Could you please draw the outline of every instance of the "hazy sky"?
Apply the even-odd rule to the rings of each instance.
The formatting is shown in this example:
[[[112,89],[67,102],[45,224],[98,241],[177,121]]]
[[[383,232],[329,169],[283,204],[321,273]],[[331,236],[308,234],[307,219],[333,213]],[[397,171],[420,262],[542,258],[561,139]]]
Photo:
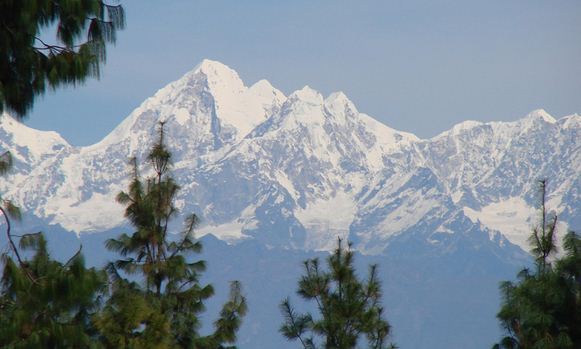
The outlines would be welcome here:
[[[58,131],[73,145],[84,145],[98,142],[144,100],[166,84],[179,78],[205,58],[219,60],[237,71],[248,86],[263,77],[287,94],[308,84],[325,95],[338,90],[344,91],[360,110],[397,129],[412,132],[421,137],[431,137],[463,120],[516,120],[534,109],[543,108],[556,117],[581,112],[581,0],[492,0],[482,1],[460,0],[381,0],[325,1],[321,0],[265,1],[242,0],[222,1],[156,1],[122,0],[127,14],[127,28],[119,33],[116,47],[110,47],[102,78],[79,87],[48,93],[36,102],[34,110],[24,123],[35,128]]]

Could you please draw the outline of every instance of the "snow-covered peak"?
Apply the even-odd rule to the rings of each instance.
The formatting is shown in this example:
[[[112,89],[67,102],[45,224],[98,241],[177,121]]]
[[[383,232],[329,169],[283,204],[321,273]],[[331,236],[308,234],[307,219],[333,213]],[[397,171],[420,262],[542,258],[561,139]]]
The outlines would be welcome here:
[[[505,123],[511,126],[515,126],[517,131],[523,133],[527,133],[536,130],[541,129],[554,124],[558,121],[543,109],[537,109],[529,113],[524,117],[512,123]]]
[[[229,126],[236,128],[236,139],[240,140],[245,136],[255,127],[275,112],[286,99],[283,93],[276,89],[267,80],[260,80],[251,87],[246,87],[237,72],[222,63],[216,61],[205,59],[191,72],[186,75],[186,79],[192,79],[197,82],[205,77],[208,89],[213,98],[216,115],[224,127]]]
[[[194,74],[201,73],[210,79],[223,80],[231,80],[237,82],[241,80],[237,72],[228,66],[218,61],[208,59],[204,59],[203,61],[196,66],[195,65],[194,69],[190,72]]]
[[[286,245],[324,248],[339,235],[354,238],[366,246],[377,243],[384,247],[387,239],[398,234],[439,232],[460,211],[492,229],[498,220],[515,221],[513,217],[486,208],[493,203],[522,197],[528,207],[532,203],[530,186],[540,175],[551,179],[557,188],[551,198],[565,222],[579,216],[578,197],[580,159],[577,145],[581,116],[573,115],[556,120],[543,110],[532,111],[525,119],[509,122],[462,122],[436,139],[420,140],[412,134],[397,131],[358,111],[343,92],[335,92],[327,97],[307,86],[287,97],[264,79],[247,88],[236,72],[222,63],[206,59],[194,69],[149,98],[103,141],[90,147],[71,147],[56,133],[31,130],[10,117],[0,118],[0,149],[12,149],[17,165],[2,190],[8,185],[14,190],[8,194],[44,221],[80,232],[109,229],[123,222],[122,209],[114,205],[116,193],[126,187],[128,178],[127,159],[132,156],[143,159],[156,136],[158,121],[166,121],[167,143],[174,156],[176,180],[184,186],[179,199],[181,212],[200,212],[207,223],[228,229],[229,236],[254,237]],[[490,212],[495,213],[488,222],[483,217]]]
[[[441,133],[432,138],[433,141],[449,137],[457,136],[466,132],[474,128],[486,124],[481,122],[472,120],[467,120],[454,125],[452,128]]]
[[[325,110],[327,115],[332,115],[339,124],[346,125],[350,119],[356,118],[359,114],[355,106],[347,97],[343,92],[335,92],[330,95],[324,100],[324,104]]]
[[[553,124],[558,121],[543,109],[537,109],[529,113],[524,117],[516,121],[505,122],[501,121],[483,122],[471,120],[461,122],[455,125],[450,129],[443,132],[432,138],[433,141],[449,137],[457,136],[465,133],[475,128],[482,126],[490,126],[496,134],[511,137],[514,132],[520,132],[528,130],[535,125],[544,124]]]
[[[478,121],[472,120],[468,120],[457,124],[453,126],[452,131],[452,132],[457,134],[462,132],[463,131],[471,129],[478,126],[482,125],[483,123]]]
[[[249,94],[253,95],[262,100],[265,105],[267,104],[271,106],[273,105],[273,103],[279,106],[286,100],[286,96],[282,92],[271,85],[270,82],[264,79],[261,79],[250,87],[248,90]]]
[[[348,98],[343,91],[337,91],[332,93],[326,98],[325,102],[330,103],[336,103],[334,102],[341,103],[352,103]]]
[[[283,99],[287,97],[280,91],[274,87],[272,85],[269,81],[265,79],[261,79],[252,85],[249,89],[251,91],[255,94],[257,95],[264,96],[271,95],[276,97],[277,98],[281,98]]]
[[[201,74],[205,76],[207,80],[208,86],[215,93],[238,91],[242,92],[245,88],[244,84],[236,71],[235,71],[221,62],[205,59],[191,71],[185,76],[189,77],[200,78],[196,77]]]
[[[342,113],[346,110],[349,110],[352,114],[357,114],[358,112],[355,106],[348,98],[343,92],[339,91],[340,92],[335,92],[331,94],[326,98],[324,102],[327,109],[333,113],[338,112]]]
[[[145,138],[150,136],[158,121],[168,121],[168,127],[177,126],[176,134],[186,135],[192,140],[187,144],[196,145],[206,144],[210,148],[216,149],[226,144],[231,144],[240,140],[259,124],[278,111],[286,99],[283,93],[276,89],[266,80],[259,81],[250,88],[246,87],[236,71],[219,62],[206,59],[181,78],[160,89],[155,95],[149,98],[139,107],[99,145],[99,147],[124,141],[131,134],[141,133],[140,140],[133,136],[129,148],[139,147]]]
[[[32,136],[37,138],[40,137],[46,140],[50,140],[55,143],[70,145],[61,135],[54,131],[43,131],[31,128],[22,123],[18,121],[8,113],[4,113],[0,115],[0,128],[6,131],[11,132],[14,136],[21,137],[26,141],[34,141],[27,138]]]
[[[219,74],[222,73],[231,74],[233,73],[237,75],[235,71],[228,66],[221,62],[215,60],[207,59],[207,58],[202,60],[199,64],[194,67],[193,71],[201,71],[207,73],[215,73]]]
[[[323,96],[317,91],[306,85],[301,89],[294,92],[287,98],[293,102],[298,101],[314,105],[323,105]]]
[[[307,86],[290,94],[280,109],[280,112],[273,116],[271,127],[280,127],[293,129],[297,127],[304,127],[308,125],[323,125],[326,118],[323,105],[324,102],[323,97],[319,92]]]
[[[147,99],[143,105],[147,107],[162,103],[176,103],[178,98],[191,98],[192,93],[203,91],[209,91],[212,95],[225,96],[242,93],[247,89],[236,71],[225,65],[219,62],[205,59],[193,69],[177,80],[160,89],[153,97]]]
[[[18,121],[7,113],[0,114],[0,139],[8,139],[7,144],[1,144],[5,142],[0,142],[0,152],[7,151],[11,151],[15,158],[26,162],[39,160],[47,154],[53,154],[65,148],[71,148],[70,144],[63,139],[57,132],[51,131],[42,131],[31,128]],[[26,148],[27,154],[22,153]]]
[[[525,121],[529,121],[527,120],[534,121],[543,121],[547,123],[555,123],[556,119],[543,109],[536,109],[531,112],[525,116],[522,120]]]

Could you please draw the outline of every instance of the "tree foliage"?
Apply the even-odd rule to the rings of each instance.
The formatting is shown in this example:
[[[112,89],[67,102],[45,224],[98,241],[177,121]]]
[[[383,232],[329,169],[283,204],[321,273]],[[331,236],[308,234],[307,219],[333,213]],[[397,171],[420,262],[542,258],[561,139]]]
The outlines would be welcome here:
[[[47,87],[56,88],[62,85],[82,83],[87,77],[99,77],[100,66],[106,60],[106,44],[115,42],[117,30],[124,28],[125,22],[123,7],[117,4],[108,4],[101,0],[9,0],[0,2],[0,110],[9,109],[18,117],[22,117],[32,108],[35,97],[44,93]],[[46,29],[56,29],[54,43],[48,43]]]
[[[52,259],[47,251],[46,241],[41,233],[24,235],[19,244],[22,251],[32,250],[33,256],[29,259],[18,262],[5,253],[2,257],[4,268],[1,282],[2,288],[0,299],[0,348],[99,348],[95,329],[92,325],[91,318],[98,309],[98,300],[102,296],[106,282],[106,273],[92,268],[86,268],[82,256],[78,253],[64,264]]]
[[[133,179],[127,191],[119,193],[117,200],[126,206],[125,214],[136,230],[131,235],[123,234],[116,239],[107,240],[107,248],[120,254],[122,258],[110,264],[108,270],[114,282],[112,295],[97,323],[109,348],[220,348],[235,342],[237,331],[246,312],[246,304],[238,282],[232,282],[230,298],[224,305],[219,318],[215,323],[215,332],[207,336],[201,336],[198,332],[200,325],[199,314],[205,309],[204,302],[214,294],[213,286],[200,284],[200,273],[205,270],[205,261],[189,261],[188,257],[200,252],[202,247],[199,241],[195,240],[193,234],[199,219],[193,213],[185,220],[185,227],[178,240],[173,242],[169,235],[170,223],[177,213],[174,203],[179,187],[169,174],[171,155],[164,143],[164,123],[160,125],[159,138],[146,159],[153,172],[152,176],[142,179],[136,161],[133,161]],[[136,304],[132,309],[128,309],[128,304]]]
[[[288,298],[281,303],[280,307],[285,320],[280,329],[281,333],[289,340],[298,340],[305,349],[325,348],[346,349],[355,348],[360,344],[362,336],[366,338],[369,348],[379,349],[384,348],[394,348],[393,344],[387,343],[391,325],[383,318],[383,308],[381,304],[381,286],[377,274],[377,265],[370,265],[368,280],[358,280],[354,266],[354,255],[349,244],[346,249],[338,239],[338,245],[334,252],[327,260],[328,270],[324,270],[320,267],[318,259],[308,260],[304,262],[305,275],[299,280],[297,293],[305,300],[315,302],[319,313],[317,317],[309,313],[300,314],[295,311]]]
[[[547,214],[546,201],[546,180],[541,182],[541,219],[538,227],[534,228],[530,238],[532,246],[531,252],[535,260],[535,270],[524,269],[518,275],[516,282],[505,281],[501,285],[503,303],[497,316],[507,335],[492,347],[498,349],[556,349],[581,348],[581,237],[573,232],[566,234],[563,240],[564,255],[556,259],[557,248],[555,242],[556,236],[557,216]]]

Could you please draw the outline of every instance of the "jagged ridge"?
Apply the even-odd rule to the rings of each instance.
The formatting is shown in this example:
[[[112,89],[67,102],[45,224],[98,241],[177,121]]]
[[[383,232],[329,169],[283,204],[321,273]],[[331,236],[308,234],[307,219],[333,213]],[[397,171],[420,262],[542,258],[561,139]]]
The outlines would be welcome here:
[[[538,110],[515,122],[464,122],[431,139],[420,139],[412,134],[391,129],[359,111],[343,93],[334,93],[327,97],[308,87],[285,96],[264,79],[247,88],[234,70],[218,62],[205,60],[193,70],[160,90],[129,115],[113,132],[98,143],[87,147],[72,147],[56,134],[32,130],[4,115],[0,129],[0,145],[16,153],[16,169],[1,189],[26,209],[45,221],[80,233],[110,229],[123,223],[122,210],[114,201],[115,194],[125,187],[128,173],[127,159],[132,156],[143,158],[154,136],[157,121],[167,121],[168,145],[174,152],[175,175],[182,188],[179,204],[182,210],[199,212],[205,225],[201,233],[212,233],[228,241],[253,237],[267,244],[312,249],[329,249],[337,236],[349,236],[362,251],[380,253],[393,238],[411,234],[436,245],[447,239],[441,237],[472,225],[502,246],[507,241],[498,238],[497,230],[523,248],[534,213],[535,179],[550,178],[549,203],[570,227],[579,227],[581,175],[580,115],[572,115],[556,120],[544,111]]]

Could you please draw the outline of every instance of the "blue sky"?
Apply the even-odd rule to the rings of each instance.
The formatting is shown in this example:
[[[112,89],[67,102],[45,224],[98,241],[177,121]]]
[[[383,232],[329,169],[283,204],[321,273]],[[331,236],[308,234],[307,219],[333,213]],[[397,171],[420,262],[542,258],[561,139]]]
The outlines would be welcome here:
[[[33,111],[24,122],[31,127],[59,132],[73,145],[87,145],[99,141],[144,100],[166,84],[180,77],[205,58],[222,61],[238,72],[248,86],[263,77],[287,94],[308,84],[326,95],[337,90],[344,91],[360,110],[397,129],[412,132],[421,137],[431,137],[463,120],[514,120],[537,108],[543,108],[556,117],[581,112],[581,0],[540,1],[536,0],[484,1],[460,0],[367,0],[219,1],[152,1],[122,0],[127,14],[127,28],[118,34],[117,45],[108,49],[108,60],[100,80],[48,93],[37,101]]]

